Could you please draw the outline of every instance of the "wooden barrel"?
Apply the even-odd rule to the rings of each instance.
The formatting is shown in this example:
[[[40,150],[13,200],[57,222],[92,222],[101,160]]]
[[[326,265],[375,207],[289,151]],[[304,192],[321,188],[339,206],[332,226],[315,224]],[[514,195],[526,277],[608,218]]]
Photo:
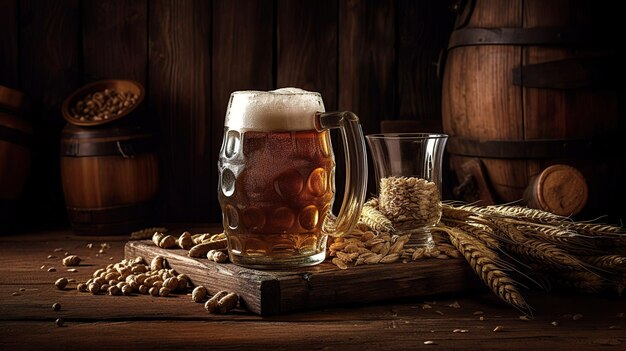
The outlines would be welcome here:
[[[128,234],[132,231],[151,225],[154,218],[154,201],[157,194],[159,179],[158,159],[154,134],[136,126],[117,125],[113,127],[87,128],[79,127],[68,123],[64,128],[61,135],[60,156],[61,177],[67,212],[71,224],[76,234],[87,235]]]
[[[21,196],[31,167],[33,152],[33,125],[26,119],[32,111],[32,104],[26,95],[19,91],[0,85],[0,231],[8,228],[13,224],[13,219],[16,215],[15,210],[17,203]]]
[[[624,94],[621,81],[615,53],[604,34],[607,28],[597,24],[605,22],[611,8],[598,6],[595,1],[541,0],[471,0],[459,2],[457,20],[448,44],[442,91],[442,117],[444,132],[450,136],[447,146],[451,166],[460,183],[476,185],[481,191],[465,191],[472,196],[463,200],[483,200],[483,204],[523,201],[524,191],[537,176],[551,165],[562,164],[576,168],[587,182],[589,195],[571,197],[586,202],[585,213],[623,215],[625,192],[623,158],[609,156],[622,142],[626,124],[623,109]],[[621,208],[610,207],[609,203],[621,203]],[[577,212],[582,206],[571,204]],[[467,181],[473,177],[486,178]]]

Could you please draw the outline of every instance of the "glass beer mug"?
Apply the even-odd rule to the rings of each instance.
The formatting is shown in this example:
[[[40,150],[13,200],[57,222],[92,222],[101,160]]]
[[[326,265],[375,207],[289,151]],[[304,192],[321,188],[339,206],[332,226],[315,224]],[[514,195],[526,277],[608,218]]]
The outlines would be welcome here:
[[[219,180],[218,197],[222,211],[224,232],[228,240],[228,251],[231,262],[238,265],[263,269],[308,266],[320,263],[326,258],[326,246],[328,235],[340,236],[350,231],[358,221],[366,193],[367,181],[367,165],[365,144],[358,118],[353,112],[326,112],[320,93],[294,88],[284,88],[271,91],[236,91],[231,94],[225,118],[225,130],[218,163]],[[345,194],[339,214],[335,219],[331,211],[335,195],[335,164],[329,129],[340,128],[346,157],[346,175]]]

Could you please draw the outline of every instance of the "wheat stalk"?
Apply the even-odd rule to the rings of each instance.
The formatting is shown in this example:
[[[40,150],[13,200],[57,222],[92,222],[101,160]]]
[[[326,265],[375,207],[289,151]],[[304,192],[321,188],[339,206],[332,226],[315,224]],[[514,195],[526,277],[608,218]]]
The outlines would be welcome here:
[[[626,257],[618,255],[601,255],[599,256],[584,256],[580,257],[582,261],[607,271],[617,271],[626,272]]]
[[[493,232],[489,227],[479,223],[471,222],[467,222],[455,220],[444,220],[443,223],[460,229],[466,232],[479,239],[484,243],[490,248],[496,250],[500,250],[500,240],[495,236]]]
[[[607,285],[605,280],[598,275],[590,272],[582,271],[573,271],[571,272],[560,272],[558,275],[554,274],[549,275],[550,279],[558,285],[568,288],[572,288],[584,293],[597,293],[603,290]]]
[[[530,314],[530,307],[516,288],[514,280],[498,266],[497,261],[498,255],[479,240],[475,238],[458,228],[442,227],[436,227],[436,229],[445,231],[450,237],[452,243],[463,255],[472,268],[492,291],[504,301],[525,313]]]
[[[519,226],[518,227],[525,235],[533,237],[537,239],[550,242],[575,255],[591,255],[598,254],[605,251],[599,247],[603,244],[602,243],[599,238],[595,239],[591,239],[587,237],[581,236],[570,230],[559,227],[538,227],[529,225]]]
[[[394,232],[394,228],[392,222],[379,211],[377,205],[378,201],[372,202],[369,201],[363,206],[360,217],[359,222],[365,224],[371,229],[377,231],[390,232]]]

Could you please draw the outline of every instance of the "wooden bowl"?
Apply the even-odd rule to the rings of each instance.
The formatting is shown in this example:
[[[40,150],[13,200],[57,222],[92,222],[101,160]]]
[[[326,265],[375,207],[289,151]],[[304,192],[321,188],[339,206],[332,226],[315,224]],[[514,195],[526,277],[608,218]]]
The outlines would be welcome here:
[[[129,115],[140,106],[144,99],[145,94],[145,90],[141,83],[133,80],[117,79],[107,79],[93,82],[85,85],[72,93],[63,103],[61,109],[63,117],[70,123],[79,126],[95,126],[113,122]],[[88,119],[82,120],[74,117],[70,110],[75,107],[78,102],[84,99],[87,95],[102,92],[106,89],[115,90],[120,93],[124,93],[128,92],[137,95],[136,103],[126,109],[120,114],[116,114],[106,119],[98,120],[92,120]]]

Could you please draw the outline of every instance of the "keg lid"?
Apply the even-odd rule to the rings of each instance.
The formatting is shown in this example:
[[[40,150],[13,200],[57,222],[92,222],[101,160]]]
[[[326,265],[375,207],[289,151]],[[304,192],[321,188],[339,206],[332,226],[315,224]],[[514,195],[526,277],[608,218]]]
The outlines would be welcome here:
[[[575,215],[581,211],[587,202],[588,194],[588,189],[586,181],[583,175],[576,168],[563,164],[557,164],[548,167],[542,171],[540,175],[536,178],[535,193],[536,199],[540,208],[558,215],[567,216]]]
[[[106,124],[120,119],[131,114],[142,103],[145,93],[144,87],[138,81],[123,79],[107,79],[90,83],[76,90],[68,97],[64,101],[61,108],[62,116],[71,124],[85,127]]]

